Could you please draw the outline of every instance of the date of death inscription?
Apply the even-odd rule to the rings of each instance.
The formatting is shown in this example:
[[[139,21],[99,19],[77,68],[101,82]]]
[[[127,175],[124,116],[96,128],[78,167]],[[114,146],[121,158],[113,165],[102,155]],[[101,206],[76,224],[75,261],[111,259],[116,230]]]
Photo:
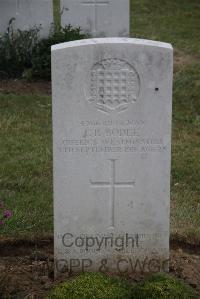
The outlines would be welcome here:
[[[108,120],[110,121],[80,121],[77,126],[74,130],[70,130],[70,132],[74,131],[73,137],[68,131],[63,137],[58,146],[59,151],[63,153],[71,153],[69,154],[78,153],[86,154],[97,153],[141,153],[143,158],[149,153],[161,153],[167,150],[167,140],[161,136],[157,136],[154,131],[154,133],[149,132],[146,128],[145,122],[141,120],[136,121],[132,120],[118,121]]]

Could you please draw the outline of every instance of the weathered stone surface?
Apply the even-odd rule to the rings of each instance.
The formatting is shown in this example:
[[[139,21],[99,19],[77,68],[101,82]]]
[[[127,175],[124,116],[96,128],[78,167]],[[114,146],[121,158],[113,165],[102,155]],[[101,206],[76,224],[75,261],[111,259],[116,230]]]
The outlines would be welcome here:
[[[119,37],[129,36],[129,25],[130,17],[129,0],[61,0],[61,9],[62,13],[61,18],[63,27],[69,23],[74,26],[79,26],[87,32],[93,36],[98,37],[114,37],[121,36]]]
[[[143,40],[124,38],[107,38],[84,40],[56,45],[52,47],[53,112],[54,177],[55,258],[58,272],[64,267],[67,271],[104,270],[119,272],[152,271],[164,270],[168,269],[169,240],[170,165],[171,139],[172,78],[173,59],[172,48],[170,44]]]
[[[7,30],[8,24],[11,18],[15,18],[14,27],[15,29],[28,30],[34,26],[42,26],[41,32],[41,36],[48,36],[50,32],[51,26],[53,22],[53,6],[52,1],[48,0],[0,0],[0,32],[3,33]]]

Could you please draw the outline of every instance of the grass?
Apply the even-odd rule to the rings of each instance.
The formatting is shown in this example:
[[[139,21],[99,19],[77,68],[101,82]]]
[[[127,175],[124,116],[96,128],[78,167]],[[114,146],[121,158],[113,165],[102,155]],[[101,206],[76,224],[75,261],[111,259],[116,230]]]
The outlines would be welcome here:
[[[199,0],[151,0],[131,0],[131,7],[132,16],[131,21],[131,34],[133,37],[164,41],[172,44],[175,50],[174,82],[173,99],[173,116],[172,149],[172,166],[171,195],[171,231],[173,236],[182,238],[194,242],[200,242],[200,183],[199,185],[200,172],[200,80],[200,4]]]
[[[199,98],[200,90],[200,4],[199,0],[132,0],[131,36],[164,41],[172,43],[175,49],[175,62],[173,108],[172,178],[171,188],[172,192],[171,227],[172,234],[195,241],[200,241],[200,192],[199,182],[200,172],[199,161],[200,135],[199,131],[200,121],[200,102]],[[49,96],[34,95],[24,96],[26,95],[4,94],[0,93],[0,127],[1,131],[0,140],[0,199],[5,201],[7,207],[14,210],[14,217],[9,220],[5,226],[0,228],[2,235],[20,237],[25,235],[29,237],[52,233],[52,219],[52,173],[51,130],[51,100]]]
[[[199,33],[200,29],[200,4],[199,0],[152,0],[153,1],[145,0],[131,0],[131,8],[132,12],[131,25],[131,33],[133,37],[144,38],[169,42],[175,47],[185,51],[187,53],[191,53],[193,54],[200,51],[199,45],[200,43],[200,37]]]
[[[172,232],[181,236],[195,240],[200,239],[200,187],[199,183],[200,173],[200,130],[200,104],[199,100],[200,90],[200,64],[191,64],[175,75],[174,92],[173,130],[172,166],[172,205],[171,214]]]
[[[51,111],[50,98],[47,96],[22,96],[10,94],[11,95],[0,95],[0,126],[1,134],[0,175],[0,199],[3,200],[10,209],[14,210],[14,217],[10,219],[8,224],[1,228],[1,232],[9,236],[30,235],[52,231],[52,174],[51,131]]]

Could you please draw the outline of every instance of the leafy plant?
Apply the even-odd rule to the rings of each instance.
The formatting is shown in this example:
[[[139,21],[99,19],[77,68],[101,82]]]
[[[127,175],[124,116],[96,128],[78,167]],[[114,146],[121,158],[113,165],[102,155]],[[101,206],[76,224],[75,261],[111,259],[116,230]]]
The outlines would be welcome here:
[[[48,299],[106,299],[131,299],[131,289],[129,285],[121,279],[117,278],[112,278],[101,273],[85,273],[78,276],[74,279],[68,281],[55,288],[49,296]]]
[[[44,79],[51,79],[51,46],[55,44],[75,40],[82,39],[88,36],[82,33],[80,28],[73,27],[69,25],[63,28],[61,27],[55,29],[52,23],[52,29],[50,32],[49,37],[41,39],[39,39],[39,35],[41,28],[35,26],[28,30],[14,30],[13,25],[15,18],[12,18],[9,23],[6,33],[2,36],[0,36],[0,78],[10,78],[23,77],[27,79],[37,78]]]
[[[179,280],[165,274],[160,274],[162,273],[152,275],[151,277],[140,283],[136,284],[132,284],[128,283],[124,280],[119,278],[113,278],[101,273],[84,273],[74,278],[61,284],[54,289],[48,297],[47,299],[108,299],[177,299],[197,299],[196,295],[192,288],[188,286]]]
[[[34,27],[29,30],[20,30],[14,31],[13,27],[13,23],[16,18],[12,18],[9,22],[9,27],[8,25],[7,31],[0,39],[0,78],[11,77],[17,77],[21,76],[24,71],[32,67],[32,62],[33,47],[37,44],[38,40],[38,35],[41,28],[39,27]]]
[[[87,37],[88,36],[82,33],[80,27],[76,28],[75,28],[70,25],[67,26],[63,28],[61,26],[58,31],[52,32],[48,38],[40,40],[35,46],[33,51],[32,60],[32,74],[34,78],[50,79],[51,77],[51,47],[52,45],[64,42],[83,39]]]
[[[152,299],[197,299],[197,297],[195,293],[192,288],[188,286],[181,281],[170,276],[165,274],[154,274],[148,279],[143,282],[136,285],[133,289],[133,297],[131,298],[138,299],[147,299],[145,298]]]

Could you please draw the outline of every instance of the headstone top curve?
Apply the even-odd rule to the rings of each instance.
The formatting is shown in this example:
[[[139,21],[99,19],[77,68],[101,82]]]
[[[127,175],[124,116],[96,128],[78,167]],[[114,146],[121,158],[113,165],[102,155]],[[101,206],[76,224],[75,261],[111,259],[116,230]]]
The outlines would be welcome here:
[[[151,46],[163,48],[171,50],[173,50],[172,44],[168,43],[150,40],[143,39],[129,38],[118,38],[114,37],[116,38],[97,38],[85,39],[68,42],[53,45],[51,48],[51,51],[61,50],[67,48],[82,46],[93,45],[98,44],[96,45],[105,44],[131,44],[138,45]]]

